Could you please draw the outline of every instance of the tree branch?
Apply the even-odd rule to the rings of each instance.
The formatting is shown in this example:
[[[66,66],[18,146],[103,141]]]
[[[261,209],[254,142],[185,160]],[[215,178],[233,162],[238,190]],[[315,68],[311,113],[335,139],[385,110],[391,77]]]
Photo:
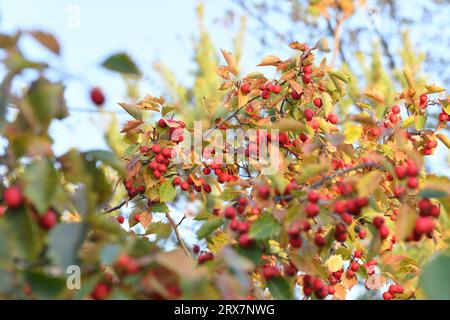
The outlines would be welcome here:
[[[169,222],[174,230],[176,237],[180,245],[184,251],[186,255],[190,258],[192,258],[191,254],[189,250],[183,240],[179,232],[177,225],[171,216],[169,212],[168,213],[167,211],[166,216]]]

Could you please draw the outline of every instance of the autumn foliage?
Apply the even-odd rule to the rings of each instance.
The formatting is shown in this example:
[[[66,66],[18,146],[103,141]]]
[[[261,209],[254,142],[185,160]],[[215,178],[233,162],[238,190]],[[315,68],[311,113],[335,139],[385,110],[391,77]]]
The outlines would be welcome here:
[[[427,298],[429,275],[422,271],[427,259],[434,253],[446,250],[448,245],[448,215],[450,211],[450,178],[429,173],[424,163],[441,143],[450,149],[450,140],[445,132],[450,112],[450,100],[444,88],[416,81],[408,71],[403,72],[404,86],[395,96],[387,97],[375,87],[366,89],[347,115],[339,116],[336,107],[345,97],[350,78],[345,71],[331,69],[323,57],[329,51],[326,41],[320,40],[314,45],[297,42],[290,43],[293,56],[287,59],[271,55],[264,57],[259,65],[275,68],[277,77],[271,80],[258,72],[239,77],[234,56],[223,49],[224,65],[217,68],[222,99],[201,118],[204,128],[213,128],[224,134],[230,129],[256,130],[256,140],[245,139],[238,144],[216,145],[204,134],[200,155],[193,149],[189,155],[201,160],[194,163],[175,163],[174,151],[194,130],[193,123],[180,118],[175,107],[163,99],[149,95],[136,102],[119,103],[131,116],[120,131],[122,147],[113,151],[98,150],[83,152],[73,149],[60,156],[54,155],[48,129],[51,122],[68,116],[63,95],[65,85],[46,80],[47,65],[26,60],[16,46],[17,39],[2,35],[1,46],[8,54],[5,65],[9,70],[2,83],[2,112],[11,107],[13,115],[1,120],[2,135],[7,143],[1,158],[2,174],[0,218],[0,276],[11,280],[0,291],[0,297],[113,299],[118,298],[173,299],[294,299],[344,299],[351,288],[358,285],[386,300]],[[269,141],[277,141],[279,166],[274,174],[262,174],[260,164],[247,161],[228,163],[214,157],[218,147],[227,154],[259,152],[260,140]],[[104,62],[107,68],[132,76],[140,73],[126,55],[117,55]],[[25,91],[18,93],[11,90],[11,82],[25,69],[33,69],[39,75]],[[66,288],[66,267],[77,264],[81,269],[82,282],[81,291]],[[90,92],[94,104],[102,105],[106,99],[98,87]],[[177,220],[173,217],[180,207],[189,207],[194,213]],[[41,35],[36,39],[51,50],[50,35]],[[186,224],[195,230],[195,239],[183,233]],[[270,130],[277,130],[277,137],[273,137]]]

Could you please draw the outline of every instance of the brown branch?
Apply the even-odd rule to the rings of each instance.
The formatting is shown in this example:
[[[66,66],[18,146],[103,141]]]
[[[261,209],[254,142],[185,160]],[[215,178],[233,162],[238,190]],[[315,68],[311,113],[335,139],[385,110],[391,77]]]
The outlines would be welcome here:
[[[337,59],[338,53],[338,52],[342,52],[340,51],[341,31],[341,27],[344,21],[344,18],[337,18],[336,21],[336,25],[333,32],[334,42],[334,46],[332,59],[331,64],[331,68],[334,68]],[[328,20],[328,26],[331,27],[331,24]]]
[[[171,216],[169,212],[168,213],[167,211],[166,216],[169,222],[174,230],[176,237],[179,243],[186,255],[190,258],[192,258],[191,254],[189,250],[183,240],[179,232],[177,225]]]

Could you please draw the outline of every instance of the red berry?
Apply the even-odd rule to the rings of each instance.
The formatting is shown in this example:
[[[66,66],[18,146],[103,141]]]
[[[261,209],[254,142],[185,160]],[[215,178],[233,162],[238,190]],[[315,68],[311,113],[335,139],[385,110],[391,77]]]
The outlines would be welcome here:
[[[157,170],[155,170],[154,169],[153,174],[155,178],[160,178],[161,176],[161,172]]]
[[[321,235],[320,234],[316,234],[314,240],[315,245],[319,247],[323,247],[326,243],[326,239]]]
[[[101,89],[97,87],[93,87],[90,92],[90,96],[92,101],[95,105],[99,106],[103,105],[105,101],[105,97]]]
[[[383,217],[379,216],[378,216],[374,218],[372,222],[376,228],[380,229],[383,224],[384,226],[385,221]]]
[[[352,261],[350,265],[350,269],[354,271],[355,272],[357,272],[358,271],[360,266],[357,262],[353,261]]]
[[[369,134],[373,137],[377,137],[379,136],[381,132],[380,128],[376,127],[377,128],[372,128],[369,130]]]
[[[118,216],[116,219],[116,221],[120,224],[124,223],[124,219],[125,220],[123,216]]]
[[[281,85],[277,84],[275,86],[274,84],[272,91],[274,94],[278,94],[280,93],[282,89]]]
[[[292,99],[297,100],[299,100],[301,98],[301,94],[297,93],[294,89],[291,93],[291,95]]]
[[[312,119],[314,115],[313,111],[310,109],[308,108],[304,110],[304,116],[307,121],[313,120]]]
[[[155,153],[160,153],[162,150],[160,145],[158,144],[154,144],[152,147],[152,151]]]
[[[404,179],[406,176],[407,171],[407,167],[402,165],[400,166],[396,166],[394,169],[395,174],[396,174],[399,179]]]
[[[210,193],[212,192],[212,188],[211,185],[207,184],[206,183],[203,187],[203,189],[206,193]]]
[[[200,247],[198,245],[194,245],[192,250],[193,250],[194,253],[197,254],[200,252]]]
[[[320,197],[319,193],[313,190],[312,190],[308,192],[307,198],[309,202],[316,203],[318,202]]]
[[[259,197],[265,200],[267,200],[270,196],[270,192],[271,194],[270,188],[268,186],[262,185],[264,186],[259,186],[257,190],[258,194]]]
[[[389,230],[385,224],[383,224],[379,229],[379,234],[382,239],[386,239],[387,238],[389,234]]]
[[[41,216],[39,222],[41,227],[46,230],[50,230],[57,222],[57,214],[51,209],[49,209],[45,214]]]
[[[280,272],[277,267],[273,266],[263,267],[263,277],[267,280],[280,276]]]
[[[419,171],[419,170],[414,162],[411,161],[407,163],[406,170],[406,175],[410,177],[414,177],[418,175]]]
[[[434,230],[434,221],[429,217],[421,217],[419,216],[416,220],[415,224],[415,228],[414,231],[421,235],[422,234],[426,234]]]
[[[249,236],[248,233],[244,233],[240,235],[239,240],[239,244],[241,247],[248,248],[252,246],[253,245],[253,241],[252,240]]]
[[[307,74],[313,73],[312,72],[312,67],[309,65],[307,66],[302,67],[302,71]]]
[[[359,250],[355,250],[354,253],[354,257],[360,259],[362,257],[363,253],[363,251],[358,249]]]
[[[180,184],[180,188],[184,191],[187,191],[189,188],[189,183],[187,182],[183,182]]]
[[[24,200],[24,198],[22,192],[20,188],[16,186],[13,186],[6,188],[3,193],[3,199],[8,207],[12,209],[13,209],[17,208],[21,206]]]
[[[393,296],[390,292],[386,291],[388,292],[384,292],[383,295],[383,299],[386,300],[390,300],[394,297]]]
[[[320,211],[320,207],[317,204],[313,203],[308,203],[305,207],[305,209],[307,216],[311,218],[316,216],[318,215]]]
[[[438,117],[439,121],[444,122],[448,121],[449,119],[449,115],[444,112],[441,112]]]
[[[397,105],[393,105],[391,109],[392,113],[397,114],[401,113],[400,112],[400,107]]]
[[[171,148],[163,148],[162,151],[163,156],[166,158],[170,158],[172,157],[173,149]]]
[[[164,119],[162,118],[161,117],[158,121],[158,125],[160,128],[164,128],[168,126],[167,125]]]
[[[237,214],[236,210],[234,209],[236,208],[229,206],[231,207],[227,207],[224,211],[224,215],[227,219],[231,219],[230,220],[235,218]]]
[[[101,282],[102,283],[98,283],[91,293],[91,297],[95,300],[101,300],[106,298],[109,294],[111,290],[110,286],[108,284]]]
[[[343,214],[345,212],[346,208],[346,203],[345,201],[337,200],[333,205],[333,209],[335,213],[339,214]]]
[[[264,90],[261,95],[262,98],[266,100],[270,98],[270,91],[266,90]]]
[[[173,185],[180,185],[181,181],[181,178],[179,176],[175,176],[177,177],[174,177],[173,181]]]
[[[437,147],[437,141],[435,140],[428,140],[426,144],[426,146],[428,149],[432,149]]]
[[[408,177],[407,182],[407,184],[408,188],[412,189],[416,189],[418,186],[419,182],[417,178],[415,177]]]
[[[393,114],[392,113],[389,117],[389,121],[393,124],[396,124],[398,122],[398,118],[397,115]]]
[[[245,82],[246,83],[242,83],[240,87],[241,92],[244,94],[248,94],[250,91],[250,84]]]
[[[421,94],[419,98],[420,100],[420,104],[422,105],[426,105],[427,101],[428,103],[428,98],[427,94]]]
[[[309,84],[312,80],[312,78],[310,74],[305,74],[302,78],[303,83],[305,84]]]
[[[338,120],[337,116],[334,114],[329,114],[327,117],[327,121],[333,124],[337,124]]]
[[[204,167],[206,168],[202,168],[204,169],[202,170],[204,175],[209,175],[211,173],[211,169],[208,167]]]
[[[290,245],[294,248],[300,248],[302,245],[302,240],[301,236],[297,236],[295,237],[290,237],[289,240]]]
[[[322,99],[320,98],[316,98],[313,100],[313,104],[318,108],[322,107]]]

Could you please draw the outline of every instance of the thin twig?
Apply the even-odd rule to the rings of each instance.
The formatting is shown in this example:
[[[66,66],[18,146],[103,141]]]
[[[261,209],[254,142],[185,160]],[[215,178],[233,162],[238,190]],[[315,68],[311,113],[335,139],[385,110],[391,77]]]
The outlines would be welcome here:
[[[189,250],[183,240],[179,232],[177,225],[171,216],[169,212],[168,213],[167,211],[166,216],[169,222],[174,230],[176,237],[180,245],[184,251],[186,255],[190,258],[192,258],[191,254]]]

